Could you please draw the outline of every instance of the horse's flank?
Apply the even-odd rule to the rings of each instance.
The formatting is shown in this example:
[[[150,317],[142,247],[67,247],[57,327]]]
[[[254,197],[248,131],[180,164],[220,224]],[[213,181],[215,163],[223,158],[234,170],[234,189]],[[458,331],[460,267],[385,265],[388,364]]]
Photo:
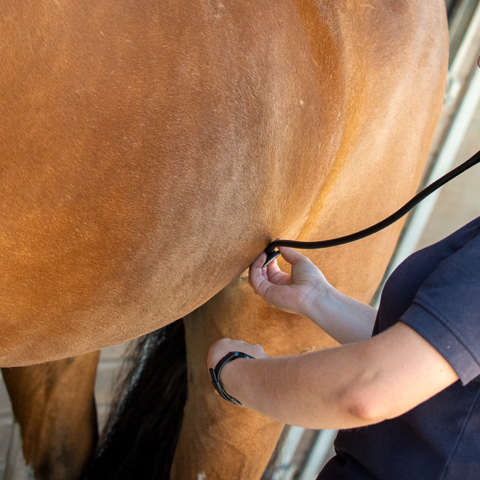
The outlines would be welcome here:
[[[358,173],[353,163],[364,162],[371,142],[364,139],[373,129],[390,132],[397,113],[406,111],[404,91],[411,90],[443,60],[424,44],[417,54],[412,47],[425,39],[419,22],[412,28],[410,15],[422,16],[426,7],[393,4],[369,8],[351,1],[334,5],[305,1],[258,2],[248,9],[242,2],[115,2],[49,2],[5,3],[0,21],[2,31],[0,88],[2,92],[0,141],[1,181],[0,279],[1,365],[25,365],[75,355],[124,341],[153,330],[194,310],[238,276],[274,236],[295,237],[319,225],[313,214],[324,208],[329,191],[339,192],[339,177]],[[367,180],[373,169],[382,176],[386,153],[374,156],[360,180]],[[405,153],[426,151],[429,141],[409,139]],[[417,114],[425,122],[433,105],[428,96]],[[390,86],[377,80],[388,75],[406,79]],[[337,220],[321,230],[333,232],[346,227]],[[386,139],[375,133],[377,151]],[[405,194],[389,190],[394,199]],[[390,38],[385,49],[386,29]]]

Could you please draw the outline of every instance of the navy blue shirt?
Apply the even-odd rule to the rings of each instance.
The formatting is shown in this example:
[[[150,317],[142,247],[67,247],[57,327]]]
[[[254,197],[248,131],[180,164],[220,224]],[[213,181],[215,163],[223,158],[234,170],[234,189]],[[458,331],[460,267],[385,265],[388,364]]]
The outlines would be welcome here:
[[[461,379],[430,399],[401,416],[378,424],[339,432],[335,444],[336,455],[320,473],[318,480],[418,480],[480,480],[480,217],[445,239],[410,256],[391,275],[384,289],[373,334],[378,334],[401,320],[425,338],[450,364]]]

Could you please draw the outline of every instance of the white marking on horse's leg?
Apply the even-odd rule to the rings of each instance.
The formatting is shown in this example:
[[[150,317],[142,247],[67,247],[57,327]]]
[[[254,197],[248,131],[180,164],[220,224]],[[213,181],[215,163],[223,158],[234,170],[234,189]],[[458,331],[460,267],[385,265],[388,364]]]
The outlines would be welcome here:
[[[206,475],[204,471],[200,472],[197,476],[197,480],[206,480]]]
[[[4,480],[34,480],[34,474],[33,469],[26,464],[23,454],[21,432],[19,424],[15,421],[12,426],[10,443],[6,460],[6,466],[4,476]]]

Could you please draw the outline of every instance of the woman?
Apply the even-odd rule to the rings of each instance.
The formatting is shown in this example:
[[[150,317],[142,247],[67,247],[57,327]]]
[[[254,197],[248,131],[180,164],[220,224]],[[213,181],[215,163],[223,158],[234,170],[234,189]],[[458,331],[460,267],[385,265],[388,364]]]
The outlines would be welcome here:
[[[437,479],[480,479],[480,216],[445,239],[410,256],[391,275],[384,288],[378,312],[336,291],[312,262],[292,249],[280,248],[283,258],[292,265],[291,275],[280,270],[276,261],[262,269],[266,257],[263,253],[250,267],[250,284],[263,299],[281,309],[308,317],[343,346],[292,357],[269,358],[261,346],[223,338],[211,347],[207,361],[213,380],[219,380],[219,389],[224,397],[284,423],[317,429],[330,428],[341,430],[335,442],[336,455],[323,469],[317,479],[374,479],[378,480]],[[228,352],[243,352],[233,356]]]
[[[318,479],[480,479],[480,216],[445,239],[412,255],[396,269],[385,286],[378,312],[336,291],[312,262],[293,249],[281,248],[282,257],[292,265],[291,275],[281,271],[276,262],[263,269],[264,253],[250,267],[250,284],[262,298],[276,307],[308,317],[339,342],[342,346],[293,357],[269,358],[260,345],[250,345],[239,340],[221,339],[210,348],[207,367],[218,372],[224,391],[244,406],[287,424],[318,429],[328,428],[341,429],[335,444],[337,455],[324,467]],[[228,352],[242,352],[254,359],[233,357]]]

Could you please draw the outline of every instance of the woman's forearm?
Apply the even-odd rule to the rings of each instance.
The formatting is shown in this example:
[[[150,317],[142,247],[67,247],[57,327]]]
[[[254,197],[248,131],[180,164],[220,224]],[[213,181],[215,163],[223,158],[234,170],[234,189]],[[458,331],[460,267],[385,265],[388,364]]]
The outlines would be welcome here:
[[[321,295],[317,295],[305,315],[309,318],[333,338],[341,344],[363,341],[371,337],[377,313],[375,309],[343,294],[331,287]]]
[[[354,394],[355,386],[367,381],[368,371],[358,359],[358,354],[362,349],[359,344],[344,346],[293,357],[268,358],[256,360],[239,359],[226,365],[221,374],[222,383],[229,394],[241,401],[244,406],[283,423],[314,429],[333,428],[353,428],[372,423],[371,419],[363,419],[359,414]]]
[[[354,343],[293,357],[240,359],[225,365],[221,375],[221,380],[227,392],[241,402],[244,406],[284,423],[315,429],[331,428],[338,429],[352,428],[376,423],[403,414],[436,394],[458,380],[458,375],[440,353],[420,335],[401,321],[387,330],[363,342]],[[251,356],[264,351],[259,347],[229,340],[228,348],[251,348]],[[221,356],[225,352],[216,352]]]

